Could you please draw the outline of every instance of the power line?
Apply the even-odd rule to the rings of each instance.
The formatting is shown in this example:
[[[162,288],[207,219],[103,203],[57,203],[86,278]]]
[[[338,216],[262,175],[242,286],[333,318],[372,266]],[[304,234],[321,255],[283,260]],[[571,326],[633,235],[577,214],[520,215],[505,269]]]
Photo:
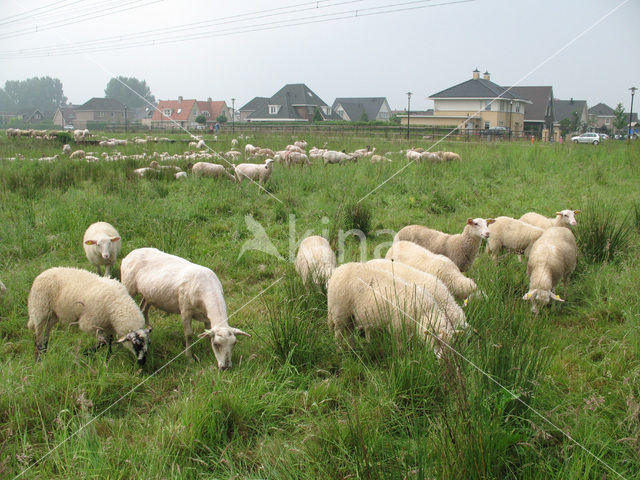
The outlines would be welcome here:
[[[16,14],[0,19],[0,24],[11,23],[15,21],[24,21],[25,19],[18,18],[17,20],[11,20],[23,16],[32,17],[37,16],[42,14],[42,12],[36,13],[32,13],[42,10],[47,10],[53,7],[62,3],[68,2],[70,0],[60,0],[44,6],[24,11],[20,13]],[[79,3],[84,0],[76,0],[71,4]]]
[[[77,44],[74,48],[45,52],[41,47],[38,52],[24,50],[9,52],[0,52],[0,58],[4,59],[13,58],[34,58],[71,55],[75,55],[79,53],[96,53],[115,50],[121,50],[146,46],[156,46],[165,44],[219,37],[273,30],[289,27],[322,23],[353,18],[387,14],[471,2],[476,0],[461,0],[447,1],[427,5],[423,4],[434,0],[415,0],[409,2],[337,12],[316,16],[311,16],[302,18],[280,20],[273,22],[257,24],[192,34],[187,34],[164,38],[160,36],[156,39],[152,38],[142,41],[136,41],[129,44],[101,46],[87,46],[83,48],[81,44]]]

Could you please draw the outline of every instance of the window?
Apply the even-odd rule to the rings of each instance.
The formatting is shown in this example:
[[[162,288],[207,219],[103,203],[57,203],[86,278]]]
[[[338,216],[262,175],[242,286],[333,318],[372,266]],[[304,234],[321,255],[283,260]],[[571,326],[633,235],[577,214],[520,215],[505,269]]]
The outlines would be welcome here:
[[[182,112],[182,108],[178,108],[177,113],[178,114],[180,114]]]
[[[331,114],[331,107],[325,106],[323,106],[322,109],[326,116]]]
[[[604,123],[607,125],[611,124],[610,123],[610,119],[608,118],[606,118]]]
[[[170,117],[172,114],[172,109],[164,109],[163,111],[163,115],[168,116],[166,117]]]
[[[271,114],[273,115],[278,113],[280,106],[278,105],[269,105],[269,114]]]
[[[516,113],[520,113],[520,103],[518,102],[516,102],[515,107],[515,111]]]
[[[97,117],[101,118],[105,116],[104,113],[105,112],[98,112],[97,115]]]
[[[209,116],[210,118],[210,112],[208,111],[203,111],[203,115],[208,118]]]
[[[499,126],[504,126],[504,122],[502,121],[500,121],[499,124]]]
[[[489,129],[490,127],[490,122],[486,121],[484,124],[484,129]]]
[[[491,101],[490,100],[486,100],[485,103],[485,111],[491,111],[492,109]]]

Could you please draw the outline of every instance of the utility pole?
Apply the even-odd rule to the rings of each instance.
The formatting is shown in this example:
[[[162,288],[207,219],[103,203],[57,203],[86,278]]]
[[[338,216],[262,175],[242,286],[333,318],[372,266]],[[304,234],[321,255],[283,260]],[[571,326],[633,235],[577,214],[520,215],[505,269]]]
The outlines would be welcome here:
[[[232,98],[232,135],[235,135],[235,98]]]
[[[412,92],[407,92],[408,99],[407,116],[407,141],[410,137],[410,99],[412,95]]]
[[[127,108],[126,104],[125,106],[124,104],[124,115],[125,129],[125,133],[128,133]]]
[[[629,119],[629,124],[628,133],[627,144],[629,144],[631,138],[632,130],[631,126],[632,124],[633,103],[635,93],[637,89],[636,87],[632,87],[629,89],[631,92],[631,103]]]

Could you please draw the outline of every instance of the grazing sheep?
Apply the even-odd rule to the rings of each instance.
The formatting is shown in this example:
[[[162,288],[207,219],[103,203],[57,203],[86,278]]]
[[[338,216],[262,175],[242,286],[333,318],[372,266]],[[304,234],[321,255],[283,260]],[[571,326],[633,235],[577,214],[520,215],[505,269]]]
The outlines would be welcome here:
[[[425,151],[420,154],[420,160],[426,160],[432,162],[439,162],[443,161],[441,157],[438,153]]]
[[[258,181],[261,185],[270,178],[273,169],[272,165],[274,161],[273,159],[267,159],[264,164],[238,164],[234,169],[236,180],[240,184],[245,177],[254,181]]]
[[[245,149],[245,156],[247,156],[248,157],[253,155],[260,150],[260,148],[252,145],[250,144],[246,144]]]
[[[295,141],[293,145],[299,147],[302,151],[306,150],[307,146],[308,145],[306,141]]]
[[[457,329],[467,327],[466,323],[456,325],[449,321],[438,307],[434,298],[425,289],[408,283],[388,273],[361,263],[348,263],[336,268],[329,281],[327,294],[328,310],[328,324],[338,341],[345,339],[351,344],[353,339],[345,337],[345,332],[353,330],[363,331],[368,342],[372,331],[381,329],[389,330],[396,335],[397,341],[401,340],[404,332],[410,338],[413,331],[417,332],[421,339],[432,346],[437,356],[441,355],[442,347],[440,342],[434,341],[434,336],[448,344]]]
[[[182,171],[183,170],[179,167],[174,165],[161,165],[155,160],[154,160],[150,162],[149,167],[153,169],[160,170],[172,170],[178,172]]]
[[[83,159],[85,156],[86,155],[84,150],[77,150],[72,153],[69,156],[70,159]]]
[[[238,328],[229,327],[222,285],[214,272],[208,268],[188,261],[180,257],[168,254],[154,248],[142,248],[131,251],[122,261],[121,266],[122,282],[132,297],[140,293],[144,297],[141,305],[144,318],[148,319],[148,310],[152,306],[167,312],[181,315],[186,345],[185,354],[189,360],[193,360],[191,348],[193,333],[191,320],[195,319],[205,323],[206,329],[199,337],[210,337],[212,350],[217,360],[218,368],[223,370],[232,367],[232,351],[236,341],[236,335],[251,336]]]
[[[140,366],[144,366],[150,341],[148,336],[152,328],[145,328],[145,318],[123,285],[119,282],[81,269],[56,267],[46,270],[35,278],[28,299],[28,311],[29,319],[27,327],[35,332],[35,356],[37,361],[47,347],[50,330],[58,322],[69,325],[76,324],[84,332],[97,335],[99,342],[95,349],[108,344],[110,350],[113,335],[120,337],[117,341],[134,354]]]
[[[487,219],[479,218],[468,218],[463,233],[454,235],[448,234],[419,225],[410,225],[403,228],[394,236],[394,241],[405,240],[413,242],[435,253],[444,255],[451,259],[463,273],[470,268],[477,255],[482,240],[490,237],[488,226],[495,221],[491,218]]]
[[[412,149],[406,151],[406,157],[409,161],[418,162],[421,160],[421,152],[416,149],[412,148]]]
[[[202,149],[206,148],[206,144],[204,140],[202,139],[197,142],[196,147],[198,149]]]
[[[304,149],[296,145],[287,145],[285,148],[286,151],[302,153],[305,153]]]
[[[221,177],[225,177],[235,182],[235,177],[227,172],[223,165],[216,164],[205,162],[198,162],[192,166],[192,172],[194,175],[201,176],[217,178]]]
[[[182,180],[187,178],[187,173],[183,171],[181,171],[174,174],[174,178],[177,180]]]
[[[503,247],[508,250],[520,254],[524,253],[527,257],[532,244],[543,234],[544,230],[522,221],[505,216],[500,216],[495,219],[495,222],[489,225],[490,236],[487,241],[486,252],[496,259]]]
[[[151,173],[159,173],[159,171],[153,168],[149,167],[141,167],[143,168],[134,169],[133,172],[136,175],[140,177],[144,177]]]
[[[64,144],[62,148],[62,153],[65,155],[70,155],[71,151],[71,149],[70,145],[66,144]]]
[[[443,255],[436,254],[412,242],[406,241],[396,241],[388,251],[385,257],[388,260],[392,260],[406,264],[412,267],[435,276],[442,281],[457,300],[463,300],[467,298],[477,290],[477,286],[473,280],[463,275],[453,261]]]
[[[574,235],[569,229],[561,227],[552,227],[545,230],[544,232],[532,246],[527,267],[527,273],[530,279],[529,291],[523,296],[523,300],[532,301],[532,311],[537,314],[540,307],[549,304],[551,299],[564,302],[554,291],[557,284],[562,280],[565,286],[566,293],[568,276],[574,271],[577,260],[577,248]]]
[[[317,285],[322,285],[326,286],[329,278],[336,267],[336,257],[328,241],[323,237],[315,235],[305,238],[301,243],[295,261],[295,270],[300,276],[305,285],[310,281]]]
[[[375,153],[376,149],[375,146],[372,151],[370,146],[365,147],[367,148],[359,149],[355,150],[352,154],[358,157],[362,157],[371,156]]]
[[[392,162],[392,160],[384,156],[378,155],[372,155],[370,160],[372,164],[379,163],[385,163]]]
[[[255,156],[268,157],[272,157],[276,154],[275,153],[274,151],[268,148],[260,148],[259,151],[258,149],[254,155]]]
[[[437,152],[441,160],[445,162],[452,161],[460,161],[461,159],[460,155],[454,152],[444,152],[441,151]]]
[[[568,209],[556,212],[556,218],[548,218],[535,212],[529,212],[520,217],[520,220],[543,229],[547,229],[551,227],[563,227],[570,228],[573,226],[578,225],[574,215],[580,214],[580,210],[573,210]]]
[[[83,239],[83,245],[86,256],[90,263],[95,266],[98,274],[101,275],[101,266],[105,264],[105,269],[104,276],[109,277],[113,266],[121,249],[121,238],[119,234],[113,226],[106,222],[97,222],[90,225],[85,232]]]
[[[442,280],[433,275],[417,269],[401,262],[396,262],[392,260],[382,259],[374,259],[366,263],[366,264],[391,274],[401,279],[410,284],[414,284],[425,289],[433,296],[438,306],[452,323],[459,324],[466,322],[464,313]]]
[[[236,160],[237,158],[241,156],[241,152],[232,150],[227,152],[226,153],[225,151],[224,156],[232,160]]]
[[[306,154],[292,151],[290,151],[286,157],[285,163],[289,166],[294,165],[300,165],[309,166],[312,164]]]
[[[236,147],[238,143],[238,140],[236,139],[232,139],[231,141],[231,145],[232,147]]]
[[[323,153],[323,161],[325,166],[328,164],[338,164],[342,165],[347,161],[357,161],[357,157],[351,155],[344,152],[340,152],[331,150]]]

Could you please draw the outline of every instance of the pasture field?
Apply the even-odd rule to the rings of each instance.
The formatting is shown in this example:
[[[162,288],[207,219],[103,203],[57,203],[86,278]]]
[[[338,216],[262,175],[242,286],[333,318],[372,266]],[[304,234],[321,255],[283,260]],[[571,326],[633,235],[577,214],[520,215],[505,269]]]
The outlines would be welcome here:
[[[0,301],[0,478],[221,479],[640,479],[640,257],[640,143],[591,145],[491,144],[448,143],[435,148],[459,152],[462,162],[410,165],[368,196],[370,192],[408,163],[402,154],[390,155],[394,163],[373,165],[366,159],[356,164],[289,168],[276,164],[265,193],[252,184],[190,177],[178,182],[171,177],[137,178],[131,172],[150,160],[87,163],[62,158],[52,164],[28,159],[60,152],[58,143],[0,137],[0,158],[23,154],[28,160],[0,160],[0,277],[8,291]],[[578,265],[569,282],[565,300],[535,316],[521,298],[528,290],[526,263],[507,255],[495,263],[482,250],[468,274],[488,296],[470,303],[465,313],[474,330],[460,336],[440,361],[418,341],[397,345],[381,336],[368,345],[357,339],[355,348],[339,351],[326,325],[326,295],[320,290],[304,290],[289,259],[304,235],[327,233],[343,262],[374,258],[404,225],[418,223],[452,233],[461,232],[467,217],[519,216],[531,210],[550,215],[563,208],[578,209]],[[231,324],[252,334],[238,339],[231,371],[218,372],[208,340],[194,344],[195,363],[186,362],[180,317],[151,309],[152,343],[145,371],[138,371],[133,356],[117,345],[108,361],[105,351],[83,355],[96,339],[72,328],[54,328],[43,361],[34,364],[33,334],[27,328],[27,296],[35,275],[52,266],[90,267],[80,242],[87,225],[99,220],[111,222],[123,237],[123,250],[113,274],[119,279],[119,260],[135,248],[152,246],[212,268],[223,284]],[[366,139],[306,138],[309,144],[349,151],[370,144],[380,153],[408,148],[405,144]],[[121,147],[121,153],[183,152],[185,143]],[[249,143],[279,150],[296,139],[254,135]],[[247,248],[261,227],[280,256]],[[356,227],[366,234],[366,243],[343,233]],[[231,136],[210,145],[219,152],[229,148]],[[196,334],[204,326],[194,321]]]

